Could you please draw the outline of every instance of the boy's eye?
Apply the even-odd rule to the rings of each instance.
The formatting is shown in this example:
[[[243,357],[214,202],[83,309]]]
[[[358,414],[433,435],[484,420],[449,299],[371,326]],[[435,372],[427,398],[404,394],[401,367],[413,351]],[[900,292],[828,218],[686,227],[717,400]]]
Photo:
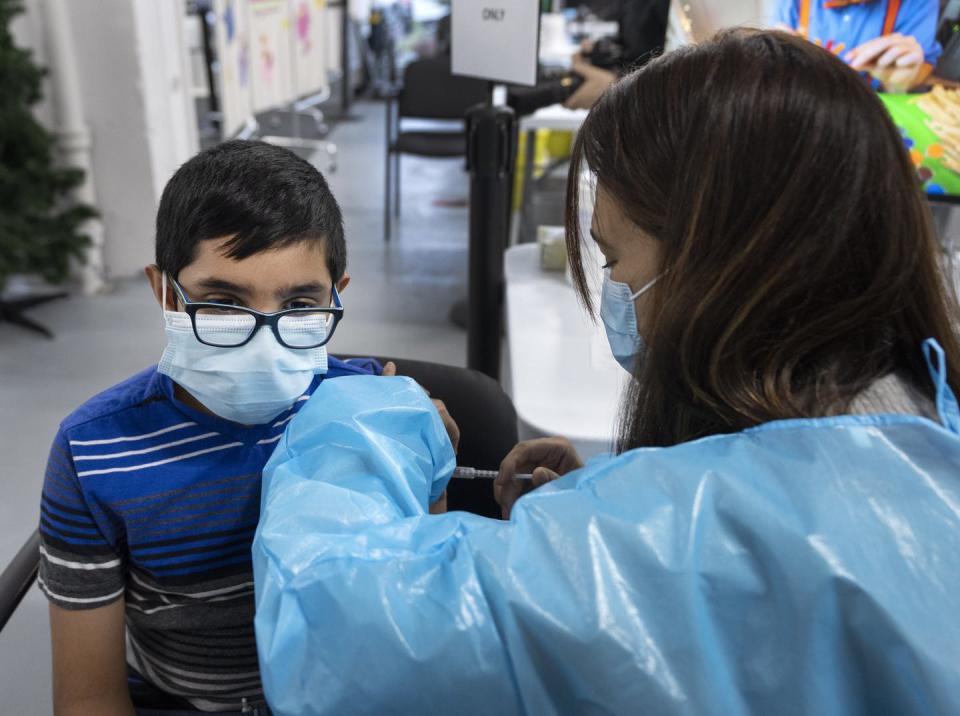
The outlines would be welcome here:
[[[316,302],[310,299],[295,299],[287,302],[282,308],[287,309],[315,308],[319,305]]]
[[[204,314],[223,314],[240,313],[234,309],[243,305],[234,298],[219,296],[205,297],[202,302],[216,304],[218,306],[206,306],[200,309],[200,312]]]

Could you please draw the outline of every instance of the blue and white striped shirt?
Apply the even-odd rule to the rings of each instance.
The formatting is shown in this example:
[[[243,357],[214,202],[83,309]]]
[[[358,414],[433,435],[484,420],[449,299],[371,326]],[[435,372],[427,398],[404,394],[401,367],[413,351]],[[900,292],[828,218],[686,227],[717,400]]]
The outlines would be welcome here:
[[[67,609],[91,609],[125,598],[131,691],[145,705],[189,706],[203,710],[238,709],[243,698],[252,705],[263,702],[252,623],[254,611],[251,546],[259,515],[261,471],[288,423],[323,379],[380,371],[372,361],[360,365],[331,359],[327,375],[317,377],[302,397],[268,424],[247,427],[191,408],[175,397],[173,381],[152,367],[89,400],[62,422],[50,453],[41,502],[41,553],[40,586],[53,603]]]

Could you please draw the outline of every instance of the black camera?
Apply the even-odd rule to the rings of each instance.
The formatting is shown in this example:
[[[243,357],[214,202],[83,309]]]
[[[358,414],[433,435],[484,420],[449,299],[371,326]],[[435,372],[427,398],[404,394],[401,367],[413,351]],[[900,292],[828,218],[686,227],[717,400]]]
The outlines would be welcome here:
[[[570,71],[565,72],[541,72],[537,85],[531,88],[511,87],[508,93],[507,103],[518,116],[528,115],[543,107],[566,101],[584,82],[583,75]],[[611,38],[603,38],[595,42],[591,51],[585,56],[590,64],[599,68],[615,70],[623,65],[623,49],[617,41]]]
[[[565,72],[561,74],[542,76],[535,87],[511,87],[508,92],[507,103],[519,117],[530,114],[541,108],[566,101],[583,83],[584,77],[574,72]]]

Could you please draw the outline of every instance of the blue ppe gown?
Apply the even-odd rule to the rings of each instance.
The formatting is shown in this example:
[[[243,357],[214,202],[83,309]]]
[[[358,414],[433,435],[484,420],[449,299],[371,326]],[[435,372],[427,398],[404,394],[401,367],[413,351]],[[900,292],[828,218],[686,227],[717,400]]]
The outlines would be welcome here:
[[[292,422],[264,471],[261,520],[254,544],[256,630],[264,688],[274,713],[284,716],[315,714],[724,714],[960,714],[960,419],[937,346],[928,344],[941,423],[898,414],[773,422],[735,434],[714,436],[667,448],[638,449],[591,464],[519,499],[508,522],[462,513],[430,516],[427,505],[443,492],[455,463],[454,452],[431,402],[418,386],[406,378],[350,377],[325,382]]]

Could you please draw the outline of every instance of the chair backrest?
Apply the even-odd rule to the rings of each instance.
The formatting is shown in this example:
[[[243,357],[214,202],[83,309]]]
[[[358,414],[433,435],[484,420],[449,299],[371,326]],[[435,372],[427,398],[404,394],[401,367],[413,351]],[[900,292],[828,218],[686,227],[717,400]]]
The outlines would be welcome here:
[[[482,80],[452,75],[449,55],[413,61],[404,71],[403,86],[398,96],[398,113],[400,117],[432,119],[463,119],[469,108],[485,101],[487,94],[487,83]]]
[[[511,400],[496,381],[486,375],[471,369],[421,361],[390,358],[379,358],[382,364],[392,360],[397,365],[398,374],[411,377],[427,390],[433,398],[443,400],[461,431],[461,440],[458,453],[458,465],[490,470],[498,469],[500,462],[518,441],[517,416]],[[448,508],[499,518],[500,509],[493,497],[493,487],[489,480],[452,480],[448,489]]]
[[[39,548],[40,541],[38,530],[34,532],[0,575],[0,630],[1,632],[35,580],[38,570],[40,557]]]

